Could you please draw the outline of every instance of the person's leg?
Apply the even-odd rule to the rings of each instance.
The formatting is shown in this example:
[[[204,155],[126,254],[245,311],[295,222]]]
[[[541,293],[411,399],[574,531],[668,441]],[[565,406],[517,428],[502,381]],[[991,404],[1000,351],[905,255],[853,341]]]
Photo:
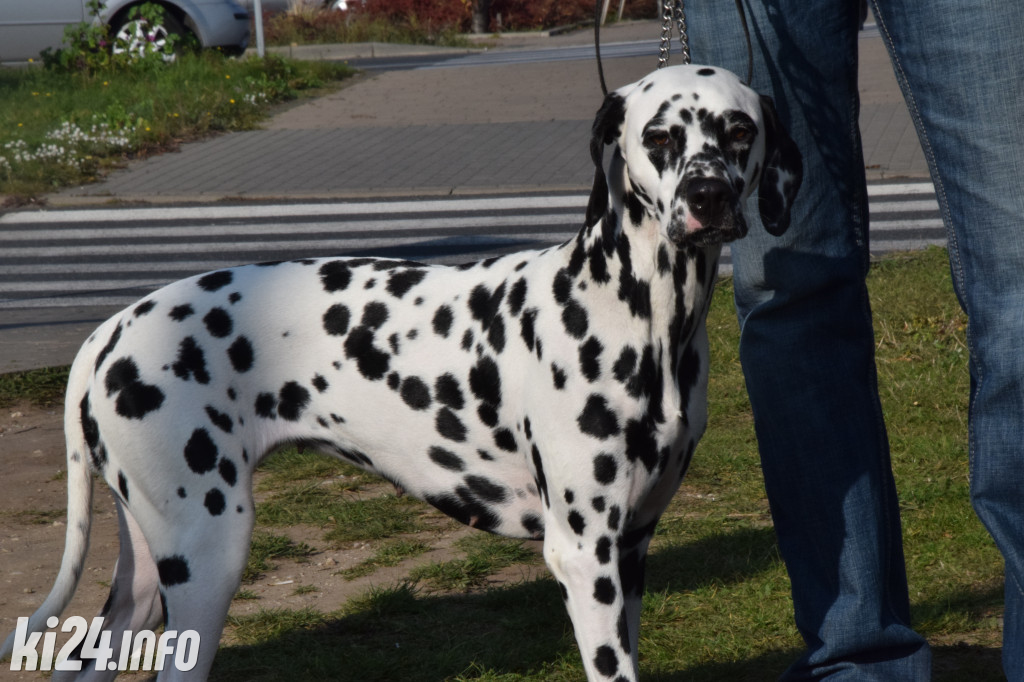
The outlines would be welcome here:
[[[804,0],[745,1],[755,51],[753,88],[773,97],[783,121],[804,154],[804,182],[795,202],[791,229],[781,238],[770,237],[753,224],[748,237],[732,245],[737,306],[741,325],[741,357],[753,409],[766,486],[781,551],[791,578],[797,626],[809,647],[783,679],[928,680],[931,654],[924,640],[911,629],[898,506],[876,384],[873,333],[865,283],[868,264],[866,187],[858,125],[857,54],[858,0],[808,3]],[[734,3],[717,0],[690,0],[686,5],[693,61],[726,66],[742,76],[746,71],[746,52]]]
[[[923,3],[912,0],[879,0],[875,13],[928,158],[949,237],[951,267],[958,296],[969,318],[968,339],[971,355],[971,383],[969,437],[972,495],[975,509],[1001,549],[1006,562],[1006,602],[1003,659],[1006,676],[1014,682],[1024,680],[1024,355],[1020,348],[1024,338],[1024,70],[1024,17],[1019,0],[939,0]]]

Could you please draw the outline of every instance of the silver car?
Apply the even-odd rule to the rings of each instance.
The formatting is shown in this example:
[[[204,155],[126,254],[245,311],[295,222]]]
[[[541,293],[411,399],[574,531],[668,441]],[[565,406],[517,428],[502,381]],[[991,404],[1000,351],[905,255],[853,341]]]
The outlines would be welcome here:
[[[161,0],[155,3],[165,8],[163,25],[153,26],[132,19],[132,9],[142,4],[142,0],[105,0],[98,20],[110,26],[118,49],[137,51],[160,46],[168,34],[193,35],[203,48],[221,48],[230,53],[241,53],[247,47],[250,37],[248,11],[234,0]],[[66,26],[92,20],[84,0],[0,0],[0,62],[23,61],[37,58],[45,48],[60,48]]]

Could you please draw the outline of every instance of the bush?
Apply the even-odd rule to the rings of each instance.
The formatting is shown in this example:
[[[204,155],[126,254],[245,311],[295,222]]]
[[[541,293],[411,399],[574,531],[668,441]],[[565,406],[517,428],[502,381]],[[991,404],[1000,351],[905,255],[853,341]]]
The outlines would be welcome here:
[[[314,4],[301,4],[288,12],[264,15],[264,30],[267,43],[273,45],[343,42],[391,42],[460,45],[466,44],[460,34],[470,31],[474,0],[367,0],[361,3],[356,0],[348,12],[333,11]],[[492,0],[490,11],[490,30],[540,30],[592,21],[595,9],[593,0]],[[624,5],[623,19],[653,18],[658,16],[659,3],[654,0],[632,0]],[[618,8],[613,2],[609,12],[613,17]]]

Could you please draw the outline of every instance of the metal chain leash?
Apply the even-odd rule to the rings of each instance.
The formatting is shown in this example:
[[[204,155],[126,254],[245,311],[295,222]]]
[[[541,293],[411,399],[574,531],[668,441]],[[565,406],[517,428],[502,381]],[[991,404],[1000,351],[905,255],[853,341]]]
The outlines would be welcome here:
[[[662,7],[662,25],[659,55],[658,68],[665,66],[668,62],[671,45],[673,22],[679,34],[683,64],[689,64],[691,60],[683,0],[663,0]]]

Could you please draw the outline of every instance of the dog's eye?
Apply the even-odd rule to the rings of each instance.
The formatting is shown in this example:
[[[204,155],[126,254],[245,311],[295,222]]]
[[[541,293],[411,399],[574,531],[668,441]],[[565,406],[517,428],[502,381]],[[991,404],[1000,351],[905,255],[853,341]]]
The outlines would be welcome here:
[[[668,145],[670,141],[670,137],[667,131],[654,131],[647,133],[644,137],[644,145],[662,147]]]
[[[753,131],[746,127],[741,126],[733,129],[730,133],[731,142],[747,142],[751,140],[754,134]]]

